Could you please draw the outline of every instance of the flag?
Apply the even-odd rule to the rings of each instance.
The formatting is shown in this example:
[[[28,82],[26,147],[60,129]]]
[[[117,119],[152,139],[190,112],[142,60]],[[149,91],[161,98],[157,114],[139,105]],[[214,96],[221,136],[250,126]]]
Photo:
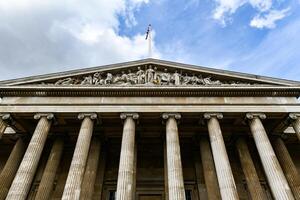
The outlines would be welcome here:
[[[149,36],[151,29],[151,25],[150,23],[146,32],[146,36],[145,40],[147,40]]]

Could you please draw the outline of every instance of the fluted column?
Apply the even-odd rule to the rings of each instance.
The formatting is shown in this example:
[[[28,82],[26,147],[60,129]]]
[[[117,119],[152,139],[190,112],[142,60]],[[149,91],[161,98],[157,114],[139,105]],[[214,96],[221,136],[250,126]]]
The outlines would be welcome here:
[[[169,200],[168,183],[168,175],[167,160],[167,153],[166,146],[166,142],[164,139],[164,145],[163,143],[164,147],[164,184],[165,196],[165,200]]]
[[[213,157],[219,184],[220,192],[222,199],[239,199],[236,186],[235,183],[230,164],[227,153],[221,130],[218,119],[222,119],[223,115],[220,113],[204,113],[204,118],[208,120],[207,121],[209,135],[211,146]]]
[[[204,175],[205,184],[207,191],[208,199],[211,200],[216,200],[221,199],[219,185],[218,187],[218,182],[214,164],[213,158],[209,142],[207,138],[205,137],[201,137],[200,142],[200,148],[201,158]]]
[[[89,151],[88,159],[86,167],[82,184],[81,188],[82,188],[80,199],[84,200],[88,200],[92,199],[94,191],[94,187],[96,178],[99,160],[100,150],[101,144],[99,139],[95,137],[95,138],[92,139],[91,145]]]
[[[167,158],[168,180],[168,196],[170,200],[185,200],[185,193],[183,176],[181,159],[180,146],[178,129],[176,120],[179,120],[182,116],[178,113],[164,113],[162,116],[165,121],[166,119],[166,144]]]
[[[295,199],[299,199],[300,200],[300,175],[285,145],[282,139],[278,137],[275,141],[274,139],[273,146],[280,164],[284,172],[285,176],[294,195]]]
[[[53,114],[37,114],[33,117],[36,119],[40,119],[33,134],[29,144],[22,161],[16,175],[10,188],[6,200],[21,200],[26,199],[28,193],[38,165],[47,137],[49,131],[51,126],[52,120],[54,116]]]
[[[284,199],[294,199],[292,193],[290,189],[287,181],[284,175],[281,167],[277,159],[274,151],[269,140],[266,132],[260,119],[264,119],[267,117],[263,114],[257,113],[247,113],[246,116],[249,122],[250,129],[252,134],[259,154],[266,176],[274,198],[279,200]]]
[[[50,153],[41,179],[35,199],[44,200],[48,200],[50,197],[52,191],[57,170],[59,166],[60,161],[63,151],[64,142],[61,138],[57,138],[54,142]]]
[[[290,112],[289,117],[292,123],[292,125],[295,131],[297,137],[300,143],[300,113],[291,113]]]
[[[256,170],[249,151],[248,146],[245,140],[245,139],[240,137],[236,142],[236,146],[239,157],[243,172],[244,173],[247,185],[251,198],[251,199],[256,200],[263,200],[267,199],[267,197],[261,186]]]
[[[78,136],[75,148],[70,167],[64,190],[62,197],[63,200],[71,200],[78,199],[80,198],[81,188],[84,172],[88,155],[91,140],[93,132],[94,122],[97,118],[97,114],[93,113],[83,113],[78,115],[78,118],[82,120],[81,127]]]
[[[121,148],[120,159],[118,177],[117,186],[116,199],[119,200],[129,200],[133,199],[133,195],[134,193],[133,189],[134,185],[133,181],[134,177],[134,173],[135,141],[135,119],[138,119],[138,114],[134,113],[123,113],[119,116],[124,120],[123,131]]]
[[[15,144],[13,148],[7,161],[6,162],[4,167],[1,172],[0,177],[0,200],[4,200],[6,197],[12,182],[18,169],[20,163],[23,157],[25,150],[25,146],[24,142],[22,138],[19,138]]]
[[[1,139],[4,133],[7,126],[8,121],[11,121],[11,117],[10,114],[0,114],[0,139]]]

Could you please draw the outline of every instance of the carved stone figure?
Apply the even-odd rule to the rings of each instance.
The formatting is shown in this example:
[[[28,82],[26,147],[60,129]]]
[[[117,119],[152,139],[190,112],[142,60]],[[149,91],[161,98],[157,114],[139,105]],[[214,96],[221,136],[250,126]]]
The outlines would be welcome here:
[[[54,83],[56,85],[110,85],[127,85],[125,86],[136,85],[150,84],[159,85],[168,85],[183,86],[190,85],[194,86],[209,85],[219,85],[223,84],[232,85],[244,85],[250,83],[245,83],[237,81],[226,81],[212,80],[211,77],[207,77],[203,78],[201,74],[196,74],[188,75],[186,72],[183,76],[181,71],[180,74],[177,69],[174,73],[170,73],[166,68],[162,71],[158,71],[157,67],[153,67],[149,65],[148,69],[144,70],[139,67],[136,69],[138,70],[133,72],[129,69],[127,74],[124,70],[118,74],[114,74],[107,72],[104,78],[102,72],[97,72],[93,74],[82,77],[70,77],[59,80]]]
[[[212,81],[211,78],[211,77],[207,77],[203,79],[205,85],[219,85],[222,83],[218,80],[216,81]]]
[[[185,75],[183,78],[183,85],[187,85],[191,83],[191,77],[186,74]]]
[[[137,83],[140,84],[144,84],[145,82],[145,76],[146,78],[145,74],[144,70],[143,70],[139,67],[138,66],[138,71],[136,72],[137,78]]]
[[[113,81],[113,75],[111,73],[107,73],[107,76],[105,80],[105,85],[111,84]]]
[[[146,71],[147,83],[153,83],[155,72],[154,68],[153,70],[151,64],[148,69]]]
[[[133,84],[137,84],[138,79],[136,73],[132,73],[131,70],[127,70],[129,71],[128,75],[128,79],[129,83]]]
[[[180,85],[181,74],[178,73],[177,70],[176,70],[172,77],[172,80],[174,84],[178,86],[179,85]]]
[[[101,78],[101,73],[99,72],[95,73],[93,76],[93,80],[92,81],[94,85],[102,85],[103,83],[102,82],[104,81],[101,81],[102,77]]]
[[[92,76],[87,76],[85,77],[84,78],[84,79],[81,83],[81,85],[92,85],[93,84],[93,80]]]
[[[70,77],[68,78],[62,79],[57,81],[55,84],[56,85],[72,85],[74,81],[74,79]]]
[[[163,73],[161,73],[160,78],[161,80],[160,81],[162,85],[169,85],[170,81],[171,81],[171,77],[170,73],[167,72],[167,68],[166,70],[165,68]]]

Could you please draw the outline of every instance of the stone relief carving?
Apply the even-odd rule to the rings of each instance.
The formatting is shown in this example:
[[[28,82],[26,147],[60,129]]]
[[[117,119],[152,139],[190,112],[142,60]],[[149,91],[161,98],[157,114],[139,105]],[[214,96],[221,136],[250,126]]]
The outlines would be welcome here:
[[[162,71],[157,70],[157,68],[150,65],[145,70],[138,66],[136,72],[132,72],[131,70],[127,70],[127,72],[124,70],[119,73],[113,74],[109,72],[98,72],[91,75],[86,76],[82,77],[70,77],[59,80],[53,84],[65,86],[70,85],[99,85],[103,86],[116,85],[121,85],[128,86],[135,85],[140,86],[144,85],[171,86],[189,86],[212,85],[236,85],[241,84],[245,85],[248,83],[242,83],[234,81],[228,82],[222,82],[218,80],[214,80],[210,77],[202,77],[202,75],[189,74],[176,71],[172,72],[168,72],[168,69],[166,68]]]

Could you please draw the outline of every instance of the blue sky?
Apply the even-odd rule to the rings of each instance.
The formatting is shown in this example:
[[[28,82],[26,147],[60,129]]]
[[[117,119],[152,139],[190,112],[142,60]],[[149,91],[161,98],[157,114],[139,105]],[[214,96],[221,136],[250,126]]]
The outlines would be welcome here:
[[[256,74],[296,80],[300,80],[300,0],[294,0],[68,0],[64,1],[56,0],[47,1],[31,0],[0,0],[0,80],[33,75],[67,70],[125,61],[142,59],[148,57],[147,42],[144,38],[147,25],[151,22],[153,29],[153,57],[161,59]]]

